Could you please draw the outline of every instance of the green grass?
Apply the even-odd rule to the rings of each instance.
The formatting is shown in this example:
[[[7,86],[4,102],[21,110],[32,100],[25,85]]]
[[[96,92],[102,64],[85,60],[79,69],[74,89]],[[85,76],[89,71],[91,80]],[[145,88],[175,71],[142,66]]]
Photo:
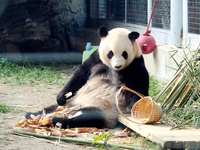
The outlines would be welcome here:
[[[9,108],[10,107],[5,104],[6,103],[1,103],[3,104],[0,104],[0,112],[3,113],[7,112]]]
[[[149,88],[149,95],[150,95],[152,99],[156,99],[155,98],[159,93],[165,85],[166,83],[167,82],[163,80],[159,80],[154,77],[155,76],[150,76],[150,80],[149,83],[150,81]]]
[[[29,84],[34,85],[39,84],[43,84],[50,85],[48,84],[60,85],[64,85],[77,67],[77,65],[56,64],[42,64],[38,65],[27,63],[20,64],[8,62],[7,60],[1,58],[0,63],[0,83],[7,84],[5,83],[22,84]],[[158,81],[155,77],[151,76],[150,79],[150,86],[149,95],[154,99],[160,91],[166,82],[162,81]]]
[[[6,84],[6,83],[23,84],[29,84],[33,85],[38,84],[50,84],[63,85],[67,81],[74,70],[75,70],[76,66],[76,65],[55,64],[42,64],[38,65],[27,63],[20,64],[8,62],[7,60],[3,59],[1,59],[0,62],[0,78],[1,78],[0,82]]]
[[[0,103],[0,113],[14,112],[15,113],[21,112],[21,110],[15,107],[10,106],[4,103]]]

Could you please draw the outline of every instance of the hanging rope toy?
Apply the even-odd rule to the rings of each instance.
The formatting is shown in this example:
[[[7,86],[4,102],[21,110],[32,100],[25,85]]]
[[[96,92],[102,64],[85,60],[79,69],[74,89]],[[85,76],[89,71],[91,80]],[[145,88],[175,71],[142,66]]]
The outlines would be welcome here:
[[[156,47],[156,42],[154,38],[152,38],[154,37],[150,35],[151,31],[149,29],[153,14],[156,4],[156,0],[154,0],[154,2],[151,14],[149,20],[146,31],[145,33],[140,35],[140,36],[137,40],[138,43],[142,50],[143,55],[144,54],[148,54],[154,51]]]

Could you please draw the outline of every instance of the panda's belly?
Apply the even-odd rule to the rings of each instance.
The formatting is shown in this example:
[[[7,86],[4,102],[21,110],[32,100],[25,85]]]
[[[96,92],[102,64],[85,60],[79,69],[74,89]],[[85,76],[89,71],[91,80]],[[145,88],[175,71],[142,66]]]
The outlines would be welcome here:
[[[120,88],[120,85],[113,85],[108,82],[104,79],[99,76],[91,78],[79,91],[78,91],[76,95],[70,103],[70,105],[78,105],[83,108],[84,107],[93,107],[105,110],[109,109],[110,110],[114,108],[115,110],[115,98],[117,90]]]

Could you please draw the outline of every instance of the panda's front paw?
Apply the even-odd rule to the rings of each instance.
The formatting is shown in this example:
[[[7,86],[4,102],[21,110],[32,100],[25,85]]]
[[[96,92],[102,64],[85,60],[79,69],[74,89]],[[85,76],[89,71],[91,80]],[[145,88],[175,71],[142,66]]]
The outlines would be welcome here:
[[[58,105],[62,105],[61,106],[66,104],[66,99],[65,94],[58,94],[57,97],[57,101]]]
[[[52,119],[52,124],[53,124],[53,126],[60,126],[61,128],[67,128],[69,124],[69,119],[68,118],[58,118],[58,117],[55,117]],[[59,124],[61,124],[59,125]],[[61,125],[61,126],[60,125]]]
[[[37,111],[39,112],[33,112],[35,113],[29,112],[27,112],[25,116],[26,119],[28,119],[32,118],[32,115],[35,116],[41,115],[42,113],[42,111]]]

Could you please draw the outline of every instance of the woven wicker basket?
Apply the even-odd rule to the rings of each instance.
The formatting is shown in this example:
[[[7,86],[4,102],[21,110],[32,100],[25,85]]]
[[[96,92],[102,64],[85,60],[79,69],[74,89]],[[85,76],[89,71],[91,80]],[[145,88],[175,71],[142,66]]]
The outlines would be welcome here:
[[[155,102],[151,99],[152,98],[147,96],[142,98],[133,105],[131,112],[132,119],[137,122],[144,123],[153,123],[159,121],[162,115],[162,110],[160,106]]]
[[[133,122],[142,123],[151,123],[158,122],[162,116],[162,110],[160,106],[155,102],[153,101],[151,97],[147,96],[144,96],[138,92],[135,91],[125,86],[122,86],[118,92],[116,96],[116,102],[117,108],[121,115],[127,119]],[[119,94],[122,90],[126,90],[138,95],[141,99],[134,104],[131,110],[131,120],[124,115],[118,106],[118,102],[117,98]]]

